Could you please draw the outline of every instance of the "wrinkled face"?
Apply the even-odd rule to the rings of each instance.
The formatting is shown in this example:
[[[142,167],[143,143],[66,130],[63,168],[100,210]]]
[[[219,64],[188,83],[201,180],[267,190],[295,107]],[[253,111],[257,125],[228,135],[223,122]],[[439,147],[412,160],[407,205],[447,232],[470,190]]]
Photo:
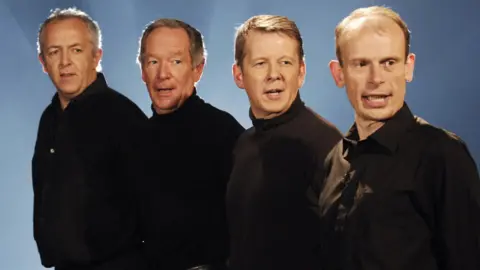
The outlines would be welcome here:
[[[332,74],[338,87],[345,87],[349,100],[355,111],[357,124],[368,124],[385,121],[393,116],[403,106],[406,92],[406,83],[412,80],[414,67],[415,55],[411,54],[405,60],[405,39],[403,31],[393,20],[382,16],[374,16],[356,19],[349,24],[348,29],[340,39],[340,47],[343,64],[342,68],[337,61],[331,62],[330,66]]]
[[[239,88],[245,89],[251,105],[251,109],[255,117],[268,119],[282,114],[288,110],[298,94],[298,90],[303,84],[305,76],[305,63],[300,58],[298,54],[298,42],[294,39],[282,33],[274,33],[255,31],[249,33],[245,43],[245,56],[241,65],[234,65],[233,70],[234,80]]]
[[[169,113],[180,107],[188,97],[192,95],[195,84],[200,78],[202,74],[204,65],[200,64],[193,68],[192,59],[190,55],[190,41],[187,33],[184,29],[176,28],[161,27],[152,31],[146,40],[142,68],[142,78],[146,85],[155,110],[159,114]]]
[[[48,74],[58,91],[60,100],[66,102],[83,92],[96,78],[96,69],[102,55],[101,49],[96,50],[92,42],[92,38],[87,26],[82,20],[75,18],[69,18],[50,22],[44,29],[42,35],[43,41],[42,48],[43,56],[38,56],[41,62],[44,70]]]

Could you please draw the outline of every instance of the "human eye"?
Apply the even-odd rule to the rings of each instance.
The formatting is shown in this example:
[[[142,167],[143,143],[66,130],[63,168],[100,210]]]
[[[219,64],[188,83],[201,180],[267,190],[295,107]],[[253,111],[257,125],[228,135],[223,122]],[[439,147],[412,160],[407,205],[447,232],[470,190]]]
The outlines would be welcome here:
[[[150,59],[147,61],[147,65],[154,65],[158,63],[159,62],[155,59]]]
[[[385,61],[384,60],[383,65],[386,67],[391,67],[397,63],[397,61],[393,59],[389,59]]]
[[[47,53],[48,56],[51,57],[52,57],[58,54],[59,50],[57,49],[52,49],[54,50],[49,50]]]
[[[361,68],[367,66],[368,62],[367,64],[367,61],[363,60],[357,60],[359,61],[354,61],[354,64],[353,62],[354,67],[359,68]]]

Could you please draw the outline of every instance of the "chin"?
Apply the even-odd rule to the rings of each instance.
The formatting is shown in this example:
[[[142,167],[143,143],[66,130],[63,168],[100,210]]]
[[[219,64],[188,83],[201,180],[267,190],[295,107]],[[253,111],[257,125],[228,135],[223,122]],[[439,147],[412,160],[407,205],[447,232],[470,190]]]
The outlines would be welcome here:
[[[380,109],[382,110],[374,111],[368,111],[362,114],[366,116],[366,118],[371,120],[374,121],[382,122],[387,120],[393,117],[394,116],[396,111],[395,111],[391,109]]]
[[[288,111],[287,104],[283,102],[282,103],[274,104],[266,104],[266,106],[263,106],[263,111],[264,111],[269,114],[278,114],[286,111],[287,109]]]
[[[60,87],[58,88],[61,93],[65,95],[72,95],[78,92],[79,88],[80,87]]]

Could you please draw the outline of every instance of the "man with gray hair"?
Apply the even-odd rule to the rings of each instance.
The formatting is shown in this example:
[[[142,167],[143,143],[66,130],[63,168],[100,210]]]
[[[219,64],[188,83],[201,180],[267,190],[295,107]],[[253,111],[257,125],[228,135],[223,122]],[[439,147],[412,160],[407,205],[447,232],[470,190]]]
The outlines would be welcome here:
[[[133,150],[132,137],[147,119],[141,110],[127,98],[109,87],[102,73],[98,71],[102,53],[100,27],[87,13],[75,8],[55,9],[41,25],[38,34],[38,53],[43,69],[49,76],[56,89],[54,97],[41,116],[32,163],[32,175],[34,194],[34,236],[43,266],[63,270],[77,269],[88,270],[139,270],[144,268],[139,250],[141,243],[137,228],[132,180],[127,159]]]
[[[144,150],[141,155],[143,169],[136,170],[146,172],[139,188],[142,201],[145,249],[153,269],[183,270],[188,269],[225,269],[225,263],[228,256],[228,236],[225,213],[225,192],[232,164],[232,150],[237,138],[245,130],[230,114],[207,103],[198,96],[195,85],[201,78],[206,58],[203,37],[199,31],[186,23],[175,19],[158,19],[149,24],[144,31],[140,40],[138,57],[142,78],[145,83],[152,102],[153,115],[149,121],[149,127],[144,138]]]

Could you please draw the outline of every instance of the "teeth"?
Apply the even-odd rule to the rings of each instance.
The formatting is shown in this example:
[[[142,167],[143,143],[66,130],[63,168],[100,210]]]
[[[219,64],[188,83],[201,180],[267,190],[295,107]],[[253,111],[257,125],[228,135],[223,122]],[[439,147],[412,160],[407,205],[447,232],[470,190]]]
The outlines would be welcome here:
[[[373,100],[384,99],[387,97],[385,96],[381,95],[383,96],[369,96],[365,97],[369,100]]]
[[[275,89],[273,90],[269,90],[266,92],[267,94],[274,93],[280,93],[281,91],[282,90]]]

